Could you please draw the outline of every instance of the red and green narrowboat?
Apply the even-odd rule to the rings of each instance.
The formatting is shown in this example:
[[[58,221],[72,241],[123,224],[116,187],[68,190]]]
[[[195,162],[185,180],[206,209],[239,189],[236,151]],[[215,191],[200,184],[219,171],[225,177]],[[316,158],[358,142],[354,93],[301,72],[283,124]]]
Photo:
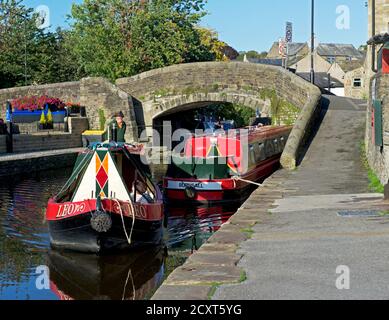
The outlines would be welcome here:
[[[245,198],[253,187],[252,182],[258,182],[270,175],[279,167],[280,158],[292,128],[288,126],[264,126],[235,130],[223,131],[200,135],[194,135],[186,141],[184,150],[181,154],[173,153],[172,160],[167,176],[164,180],[165,194],[169,204],[182,203],[183,201],[198,204],[223,201],[238,201]]]

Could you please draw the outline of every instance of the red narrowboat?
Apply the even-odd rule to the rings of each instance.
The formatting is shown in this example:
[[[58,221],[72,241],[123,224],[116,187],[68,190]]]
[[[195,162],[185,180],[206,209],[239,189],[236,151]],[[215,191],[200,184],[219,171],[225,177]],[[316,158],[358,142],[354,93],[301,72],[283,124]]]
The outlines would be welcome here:
[[[288,126],[280,126],[276,127],[270,126],[258,126],[238,130],[220,131],[202,135],[195,135],[186,140],[183,154],[173,153],[172,160],[167,176],[164,180],[165,194],[170,204],[181,203],[185,201],[196,204],[224,201],[238,201],[245,198],[254,185],[250,182],[256,183],[273,173],[279,166],[280,158],[291,131],[292,127]]]

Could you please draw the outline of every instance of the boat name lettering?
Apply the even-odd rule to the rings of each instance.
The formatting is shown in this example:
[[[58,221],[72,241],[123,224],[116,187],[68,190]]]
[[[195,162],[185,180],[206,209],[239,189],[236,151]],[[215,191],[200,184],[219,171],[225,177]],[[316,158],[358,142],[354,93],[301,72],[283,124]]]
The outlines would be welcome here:
[[[200,182],[198,183],[190,183],[180,182],[179,184],[179,188],[186,189],[184,188],[192,187],[196,189],[204,189],[204,184]]]
[[[70,204],[68,204],[60,205],[57,213],[57,218],[60,218],[76,214],[79,214],[84,212],[86,206],[85,203],[74,204],[72,203]]]

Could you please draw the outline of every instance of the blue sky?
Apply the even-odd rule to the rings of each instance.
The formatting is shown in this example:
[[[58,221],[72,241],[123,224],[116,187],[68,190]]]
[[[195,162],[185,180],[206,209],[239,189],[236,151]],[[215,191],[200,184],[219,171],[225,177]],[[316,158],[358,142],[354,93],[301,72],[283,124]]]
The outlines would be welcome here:
[[[220,38],[228,43],[239,51],[248,50],[267,51],[274,42],[284,35],[286,20],[294,23],[294,42],[304,42],[310,39],[310,0],[228,0],[208,0],[207,10],[210,14],[203,19],[202,25],[212,28],[218,32]],[[337,43],[352,43],[357,47],[367,41],[367,9],[365,5],[366,0],[316,0],[316,29],[317,41],[324,43],[330,42]],[[47,5],[50,9],[52,26],[66,26],[65,17],[70,11],[72,2],[82,2],[82,0],[24,0],[25,4],[31,7],[35,7],[39,5]],[[340,30],[336,28],[336,20],[338,16],[336,10],[339,5],[347,5],[350,10],[350,28],[346,30]]]

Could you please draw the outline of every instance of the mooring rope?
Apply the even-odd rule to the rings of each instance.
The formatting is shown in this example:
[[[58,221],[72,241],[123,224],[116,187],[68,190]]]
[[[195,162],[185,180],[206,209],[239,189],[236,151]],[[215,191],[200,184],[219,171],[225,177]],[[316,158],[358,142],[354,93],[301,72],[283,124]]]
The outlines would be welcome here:
[[[125,225],[125,224],[123,212],[120,202],[116,199],[112,199],[119,207],[119,209],[121,217],[123,229],[129,245],[133,244],[132,243],[132,237],[135,224],[135,212],[132,201],[128,204],[130,204],[129,206],[132,216],[132,225],[131,230],[129,236]]]
[[[248,180],[243,179],[237,176],[234,176],[232,179],[236,181],[240,181],[254,185],[259,187],[263,187],[263,184],[258,183]]]
[[[129,270],[125,284],[122,296],[122,301],[126,300],[125,299],[125,295],[127,290],[127,287],[128,283],[130,277],[131,279],[133,291],[133,301],[137,300],[136,299],[136,290],[132,273],[131,267],[130,266]]]

